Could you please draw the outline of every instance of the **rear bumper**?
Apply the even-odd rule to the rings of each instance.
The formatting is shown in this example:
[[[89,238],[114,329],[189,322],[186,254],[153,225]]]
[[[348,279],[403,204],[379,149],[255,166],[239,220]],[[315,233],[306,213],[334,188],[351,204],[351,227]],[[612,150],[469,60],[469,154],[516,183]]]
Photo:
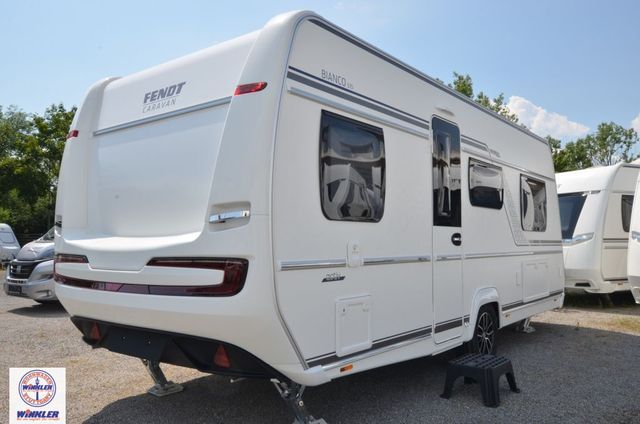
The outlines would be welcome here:
[[[226,342],[188,335],[123,325],[74,316],[70,319],[83,335],[83,341],[95,348],[105,348],[114,352],[130,356],[197,369],[203,372],[236,377],[259,378],[276,378],[283,381],[288,380],[283,375],[250,353],[236,346]],[[224,361],[216,360],[216,355],[222,347],[225,354]]]

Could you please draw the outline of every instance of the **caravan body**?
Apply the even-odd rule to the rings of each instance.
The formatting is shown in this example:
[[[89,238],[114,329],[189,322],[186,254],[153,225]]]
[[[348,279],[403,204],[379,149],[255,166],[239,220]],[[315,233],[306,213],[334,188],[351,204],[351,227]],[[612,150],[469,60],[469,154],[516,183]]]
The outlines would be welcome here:
[[[556,175],[559,196],[566,278],[566,287],[575,290],[605,294],[629,289],[627,278],[627,253],[630,221],[636,180],[640,166],[631,164],[620,163],[612,166],[590,168],[583,170],[560,173]]]
[[[632,209],[629,230],[629,239],[627,261],[627,272],[630,288],[636,303],[640,304],[640,202],[635,202],[635,203]],[[640,175],[639,173],[635,189],[635,194],[634,198],[640,198]]]
[[[317,385],[348,374],[451,349],[473,339],[476,350],[491,351],[495,329],[562,305],[564,283],[558,207],[552,161],[546,142],[314,14],[299,11],[274,18],[259,31],[127,77],[106,79],[94,84],[76,115],[64,154],[57,203],[56,292],[87,342],[129,355],[198,368],[215,373],[288,380],[305,385]],[[493,321],[494,329],[477,325],[479,315]]]
[[[8,224],[0,223],[0,263],[8,262],[14,259],[17,255],[20,250],[20,245],[15,236],[12,229]]]

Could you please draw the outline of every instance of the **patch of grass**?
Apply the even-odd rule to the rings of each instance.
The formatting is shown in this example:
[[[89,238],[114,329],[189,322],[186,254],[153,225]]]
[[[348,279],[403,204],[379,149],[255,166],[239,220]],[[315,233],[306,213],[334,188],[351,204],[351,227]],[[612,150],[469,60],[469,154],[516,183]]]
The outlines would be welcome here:
[[[640,319],[635,318],[620,317],[622,318],[616,318],[612,323],[616,329],[624,331],[629,331],[637,333],[640,333]]]

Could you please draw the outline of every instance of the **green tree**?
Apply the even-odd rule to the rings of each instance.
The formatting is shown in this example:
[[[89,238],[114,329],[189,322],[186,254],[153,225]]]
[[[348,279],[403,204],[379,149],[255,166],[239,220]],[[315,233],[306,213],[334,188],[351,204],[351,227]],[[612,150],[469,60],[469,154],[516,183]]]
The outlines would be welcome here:
[[[517,115],[511,112],[508,108],[505,102],[504,94],[502,93],[492,99],[483,92],[480,92],[474,97],[473,81],[469,74],[460,74],[456,72],[453,72],[454,78],[453,82],[448,86],[474,100],[481,105],[515,123],[517,123],[518,119]]]
[[[591,166],[591,159],[588,153],[586,144],[582,139],[575,142],[569,142],[563,147],[561,147],[561,141],[550,136],[545,137],[549,143],[552,153],[555,172],[565,172],[587,168]]]
[[[448,86],[450,87],[472,99],[473,99],[474,95],[473,88],[473,82],[471,78],[468,74],[463,75],[458,73],[454,71],[453,73],[454,77],[454,81]]]
[[[631,128],[627,129],[619,125],[612,122],[598,124],[597,132],[588,135],[583,139],[576,142],[584,142],[591,162],[595,166],[600,165],[605,166],[614,164],[621,161],[630,162],[639,156],[631,151],[638,140],[638,135],[635,130]]]
[[[28,115],[14,107],[9,107],[6,111],[0,110],[0,222],[8,222],[17,234],[43,234],[53,223],[54,206],[58,173],[67,132],[75,112],[75,106],[68,111],[62,104],[49,106],[43,115]]]

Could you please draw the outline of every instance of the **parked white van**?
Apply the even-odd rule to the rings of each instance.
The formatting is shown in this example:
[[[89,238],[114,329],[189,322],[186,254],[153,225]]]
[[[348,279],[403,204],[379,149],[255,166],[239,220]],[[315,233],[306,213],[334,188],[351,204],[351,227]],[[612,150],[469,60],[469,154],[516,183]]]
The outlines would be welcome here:
[[[20,250],[20,245],[13,232],[12,228],[8,224],[0,223],[0,263],[6,263],[14,259],[17,255]]]
[[[286,400],[299,399],[304,385],[317,385],[357,372],[444,351],[468,343],[474,351],[494,352],[497,329],[562,305],[564,281],[558,204],[553,166],[548,143],[311,12],[294,12],[275,17],[263,29],[128,77],[103,79],[90,89],[73,122],[63,159],[57,203],[56,293],[89,344],[145,359],[159,381],[158,362],[167,362],[225,375],[272,378]],[[300,417],[299,403],[289,402]]]
[[[629,236],[629,229],[636,181],[640,166],[635,164],[620,163],[615,165],[556,174],[559,197],[567,289],[605,294],[617,291],[629,290],[627,275],[627,251]]]
[[[630,288],[636,303],[640,304],[640,202],[635,202],[632,209],[629,227],[629,238],[627,262],[627,271]],[[640,198],[640,173],[636,185],[634,198]],[[633,163],[637,163],[640,161],[636,161]]]

